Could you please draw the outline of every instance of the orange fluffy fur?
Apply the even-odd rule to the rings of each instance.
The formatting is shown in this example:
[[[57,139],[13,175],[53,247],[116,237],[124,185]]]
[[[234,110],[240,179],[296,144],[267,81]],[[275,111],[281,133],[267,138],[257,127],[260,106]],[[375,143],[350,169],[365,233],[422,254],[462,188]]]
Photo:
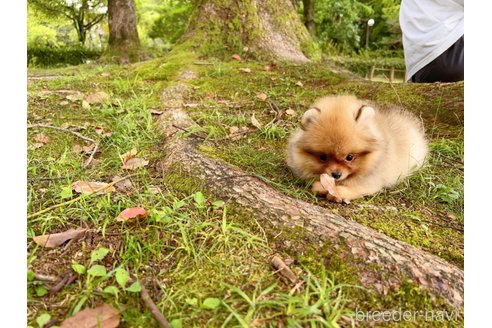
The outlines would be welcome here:
[[[422,165],[427,153],[427,144],[421,123],[414,115],[397,107],[381,107],[370,101],[360,100],[353,96],[330,96],[318,100],[304,114],[301,120],[301,128],[289,138],[287,163],[296,175],[305,179],[317,178],[312,187],[313,192],[326,195],[330,199],[337,201],[350,200],[375,193],[385,187],[390,187]],[[340,198],[335,199],[320,185],[319,178],[324,172],[335,179],[337,191]]]

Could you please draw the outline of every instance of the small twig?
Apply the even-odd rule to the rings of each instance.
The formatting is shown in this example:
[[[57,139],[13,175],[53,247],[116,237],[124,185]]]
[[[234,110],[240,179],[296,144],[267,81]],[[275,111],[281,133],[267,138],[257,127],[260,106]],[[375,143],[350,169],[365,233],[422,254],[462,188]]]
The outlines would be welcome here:
[[[87,194],[82,194],[79,196],[75,198],[62,203],[57,204],[44,209],[34,213],[27,216],[27,220],[33,218],[50,211],[57,208],[65,206],[78,201],[79,200],[85,197],[90,197],[94,195],[100,195],[97,193],[108,188],[119,182],[129,178],[138,174],[139,173],[135,173],[114,181],[105,186],[103,186],[94,190],[91,194],[85,195]]]
[[[141,289],[140,294],[143,301],[145,305],[150,311],[161,327],[169,328],[173,328],[170,324],[153,301],[151,298],[149,293],[142,282],[142,281],[138,280],[133,274],[130,274],[130,282],[139,281]]]
[[[197,65],[214,65],[213,63],[203,62],[195,62],[192,64]]]
[[[298,281],[295,285],[291,290],[289,294],[291,295],[298,291],[300,291],[302,286],[304,283],[304,281]]]
[[[181,127],[174,124],[172,124],[172,128],[173,127],[182,131],[190,134],[200,139],[204,140],[207,138],[202,136],[201,136],[196,133],[190,131],[186,129]]]
[[[267,127],[278,122],[284,113],[282,111],[273,100],[269,99],[266,100],[272,110],[276,113],[275,117],[268,123],[264,126]]]
[[[60,177],[47,177],[29,178],[27,180],[28,182],[37,181],[43,181],[58,180],[70,178],[67,176],[62,176]]]
[[[224,137],[220,138],[216,138],[211,140],[212,141],[215,143],[219,141],[229,140],[234,137],[237,137],[242,135],[246,135],[252,133],[256,131],[255,129],[250,129],[246,130],[241,130],[233,133]]]
[[[32,125],[28,125],[27,128],[45,128],[52,129],[60,131],[67,132],[71,133],[80,138],[86,141],[88,141],[94,144],[94,148],[90,156],[86,162],[83,167],[85,168],[90,164],[94,157],[98,149],[98,142],[95,140],[82,135],[80,133],[70,130],[64,128],[47,125],[39,124],[36,124]]]
[[[51,320],[42,326],[44,327],[42,328],[50,328],[58,324],[58,319],[55,318]]]
[[[278,255],[274,255],[270,260],[271,265],[276,269],[278,273],[279,273],[285,277],[294,284],[298,284],[299,280],[295,274],[292,271]]]
[[[71,271],[67,271],[63,273],[62,277],[54,286],[50,287],[49,288],[49,292],[52,296],[53,295],[57,293],[66,286],[67,283],[71,277]]]
[[[420,222],[424,222],[432,225],[436,225],[445,228],[447,228],[462,232],[464,232],[464,229],[452,226],[442,224],[435,222],[422,219],[413,218],[409,217],[406,217],[415,221]]]
[[[53,282],[59,281],[60,278],[56,276],[47,275],[39,273],[34,273],[34,279],[40,281]]]

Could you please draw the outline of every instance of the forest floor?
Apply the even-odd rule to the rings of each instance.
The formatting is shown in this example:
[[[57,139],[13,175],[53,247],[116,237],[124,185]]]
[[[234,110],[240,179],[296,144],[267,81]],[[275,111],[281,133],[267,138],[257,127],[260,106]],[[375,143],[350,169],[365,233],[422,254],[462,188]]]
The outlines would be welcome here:
[[[411,281],[405,282],[397,289],[378,293],[362,286],[357,270],[297,230],[271,227],[223,199],[216,199],[196,177],[184,176],[177,170],[166,171],[161,167],[165,139],[156,124],[164,106],[161,95],[164,89],[181,82],[190,87],[184,96],[184,109],[196,124],[181,135],[199,137],[201,153],[242,169],[246,175],[254,175],[287,196],[305,200],[442,258],[460,268],[464,266],[464,235],[463,190],[464,172],[463,83],[439,84],[394,84],[354,80],[335,73],[323,64],[295,65],[252,62],[246,58],[222,61],[196,58],[188,52],[171,52],[168,57],[126,66],[92,64],[60,69],[31,69],[28,81],[28,320],[31,326],[56,325],[83,309],[105,303],[113,305],[120,314],[123,327],[152,327],[158,325],[138,294],[143,285],[173,327],[206,327],[352,326],[458,327],[463,325],[462,309],[452,320],[434,321],[421,317],[405,322],[360,322],[355,320],[355,310],[454,311],[445,301],[422,290]],[[428,161],[421,170],[395,187],[345,205],[331,203],[311,195],[305,182],[295,178],[285,164],[285,146],[301,115],[315,99],[330,94],[350,94],[384,103],[398,104],[422,117],[430,145]],[[35,242],[32,237],[65,232],[70,229],[84,229],[83,235],[57,247],[47,248]],[[102,194],[79,194],[71,185],[76,181],[112,183],[115,191]],[[295,286],[283,278],[270,264],[272,254],[279,254],[303,283]],[[115,219],[123,210],[136,207],[146,209],[146,218],[121,222]],[[183,78],[183,72],[193,72],[194,79]],[[97,142],[97,151],[92,159],[93,141]]]

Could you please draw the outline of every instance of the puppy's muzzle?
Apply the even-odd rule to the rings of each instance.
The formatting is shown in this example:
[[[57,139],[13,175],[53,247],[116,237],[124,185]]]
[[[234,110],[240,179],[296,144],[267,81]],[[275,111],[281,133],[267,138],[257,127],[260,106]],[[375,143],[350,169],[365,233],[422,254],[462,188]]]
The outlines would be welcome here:
[[[338,179],[342,176],[342,172],[338,171],[335,171],[331,173],[331,176],[335,179],[337,180]]]

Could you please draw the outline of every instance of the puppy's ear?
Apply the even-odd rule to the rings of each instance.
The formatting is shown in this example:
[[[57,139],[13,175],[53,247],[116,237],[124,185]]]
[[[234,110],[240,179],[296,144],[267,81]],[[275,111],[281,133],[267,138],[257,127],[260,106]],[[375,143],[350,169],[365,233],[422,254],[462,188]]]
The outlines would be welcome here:
[[[359,108],[359,109],[355,114],[355,121],[356,119],[357,123],[362,124],[366,122],[370,119],[375,115],[375,111],[374,108],[371,107],[366,105],[364,105]]]
[[[304,130],[306,130],[307,126],[317,119],[318,116],[321,111],[319,108],[315,107],[312,107],[306,111],[303,115],[301,119],[301,128]]]

